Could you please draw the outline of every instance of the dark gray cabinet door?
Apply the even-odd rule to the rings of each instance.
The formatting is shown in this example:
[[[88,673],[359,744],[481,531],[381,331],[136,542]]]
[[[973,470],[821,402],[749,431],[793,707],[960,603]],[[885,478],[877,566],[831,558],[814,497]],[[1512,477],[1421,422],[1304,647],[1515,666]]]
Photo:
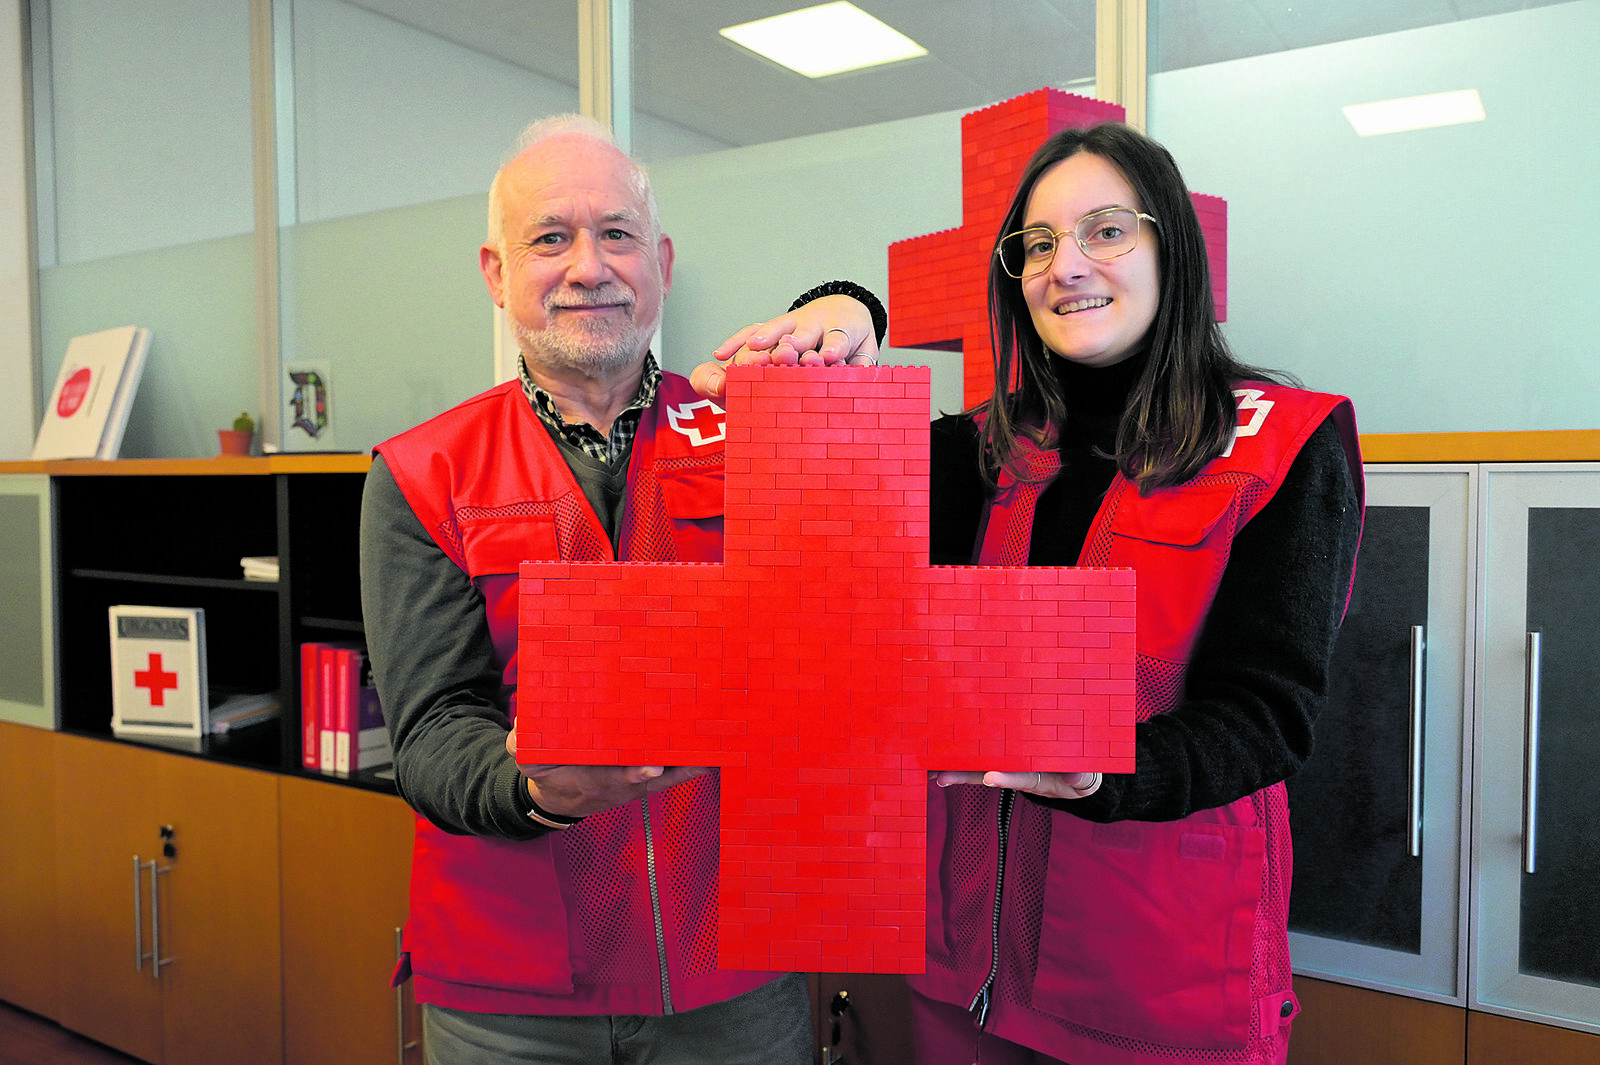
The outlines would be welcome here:
[[[1289,783],[1295,863],[1290,922],[1295,968],[1302,973],[1387,987],[1448,1001],[1463,1001],[1462,890],[1463,785],[1471,629],[1474,466],[1368,468],[1368,506],[1353,595],[1335,650],[1329,702],[1317,722],[1313,755]]]
[[[1486,529],[1483,625],[1482,737],[1477,758],[1478,795],[1474,813],[1480,831],[1475,866],[1479,899],[1474,956],[1474,1001],[1484,1007],[1600,1032],[1600,789],[1600,463],[1545,466],[1485,466]]]

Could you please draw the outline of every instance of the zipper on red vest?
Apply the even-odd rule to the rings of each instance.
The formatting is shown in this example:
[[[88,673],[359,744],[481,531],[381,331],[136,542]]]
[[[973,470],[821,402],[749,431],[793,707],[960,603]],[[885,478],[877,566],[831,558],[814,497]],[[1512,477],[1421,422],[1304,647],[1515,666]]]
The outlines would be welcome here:
[[[974,1022],[981,1034],[989,1015],[1000,956],[1000,924],[1009,836],[1009,824],[1016,794],[1012,789],[1002,791],[998,813],[998,853],[991,930],[991,964],[983,982],[968,1007],[968,1012],[974,1014]]]
[[[670,1015],[674,1012],[671,994],[670,979],[659,889],[657,879],[656,860],[650,816],[648,796],[640,799],[646,856],[647,878],[656,942],[663,1015]]]

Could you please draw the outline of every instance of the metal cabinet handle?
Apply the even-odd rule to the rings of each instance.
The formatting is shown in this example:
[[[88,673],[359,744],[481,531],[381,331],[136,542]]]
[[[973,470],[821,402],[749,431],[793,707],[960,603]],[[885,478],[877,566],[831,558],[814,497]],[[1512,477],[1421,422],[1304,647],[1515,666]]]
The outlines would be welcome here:
[[[170,872],[170,867],[159,867],[156,861],[152,860],[148,865],[150,873],[151,945],[152,977],[159,980],[162,966],[171,964],[174,959],[170,957],[162,958],[160,943],[160,930],[159,875]]]
[[[1538,795],[1538,755],[1540,724],[1540,703],[1542,632],[1527,632],[1525,706],[1525,751],[1523,809],[1523,871],[1532,875],[1536,870],[1536,830]]]
[[[1425,649],[1426,645],[1424,625],[1411,626],[1410,649],[1410,702],[1408,823],[1410,853],[1415,859],[1422,856],[1424,737]]]
[[[141,885],[141,876],[146,863],[142,863],[139,855],[135,854],[132,859],[132,891],[134,918],[135,972],[142,972],[143,961],[149,956],[143,951],[143,924],[144,918]],[[153,860],[148,865],[153,868],[155,864]]]

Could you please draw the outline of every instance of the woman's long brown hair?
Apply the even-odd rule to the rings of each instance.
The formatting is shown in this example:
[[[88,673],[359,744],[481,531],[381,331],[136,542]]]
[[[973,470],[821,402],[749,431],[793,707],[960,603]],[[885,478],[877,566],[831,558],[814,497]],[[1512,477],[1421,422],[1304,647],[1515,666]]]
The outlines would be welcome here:
[[[1229,446],[1236,426],[1235,383],[1242,379],[1287,380],[1286,375],[1242,364],[1234,358],[1216,322],[1205,243],[1193,205],[1174,159],[1162,146],[1119,122],[1063,131],[1051,136],[1030,159],[996,238],[1022,228],[1029,198],[1036,184],[1051,167],[1084,150],[1111,163],[1132,185],[1142,210],[1155,217],[1159,295],[1156,315],[1147,337],[1149,356],[1120,420],[1115,446],[1118,466],[1143,494],[1189,480]],[[989,271],[989,306],[996,388],[990,399],[973,410],[984,415],[984,474],[993,483],[1003,468],[1024,477],[1018,462],[1017,433],[1025,434],[1042,447],[1052,447],[1067,416],[1066,398],[1049,360],[1059,357],[1047,350],[1033,326],[1020,281],[1006,273],[994,255]]]

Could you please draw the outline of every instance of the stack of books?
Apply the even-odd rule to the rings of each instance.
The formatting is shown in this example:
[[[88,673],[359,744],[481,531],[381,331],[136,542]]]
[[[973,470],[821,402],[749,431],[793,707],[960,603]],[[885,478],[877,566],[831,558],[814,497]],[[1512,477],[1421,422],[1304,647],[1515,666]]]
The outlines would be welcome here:
[[[277,556],[247,556],[240,559],[243,579],[248,581],[275,582],[279,581],[279,560]]]
[[[235,733],[251,726],[275,720],[279,717],[280,705],[277,693],[238,693],[226,696],[212,692],[209,711],[209,732],[214,735]]]
[[[393,761],[392,750],[364,648],[358,642],[309,642],[301,644],[301,719],[303,768],[333,775],[348,775],[388,765]]]

